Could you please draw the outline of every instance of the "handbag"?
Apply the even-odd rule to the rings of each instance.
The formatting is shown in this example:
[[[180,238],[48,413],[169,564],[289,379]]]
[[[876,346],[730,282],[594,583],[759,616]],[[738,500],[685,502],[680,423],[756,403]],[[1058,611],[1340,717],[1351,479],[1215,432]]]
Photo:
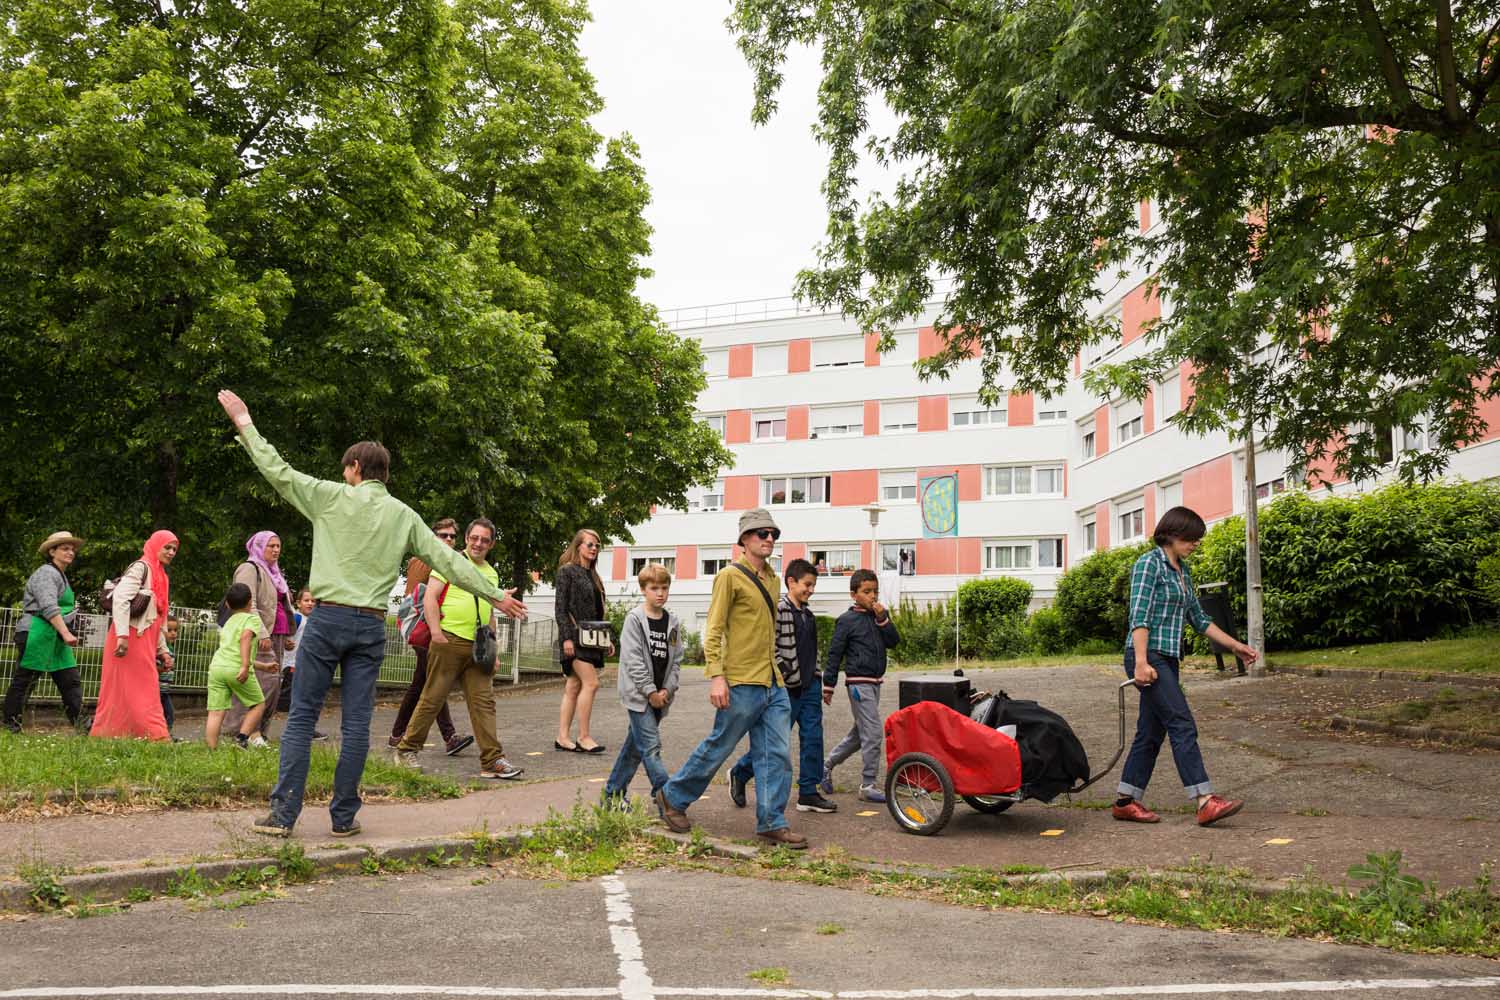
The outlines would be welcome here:
[[[497,647],[498,646],[496,632],[491,624],[477,624],[471,651],[471,659],[486,673],[492,673],[496,665]],[[476,595],[475,602],[476,621],[480,621],[480,608]]]
[[[607,652],[613,642],[613,635],[612,624],[608,621],[598,621],[588,620],[580,622],[574,619],[574,623],[577,630],[577,638],[574,643],[579,647],[593,651]]]
[[[118,578],[105,580],[100,592],[101,605],[106,616],[112,615],[114,594],[121,580],[138,564],[145,567],[144,561],[138,560],[127,567],[126,571]],[[131,598],[129,608],[129,618],[133,620],[143,615],[149,607],[153,595],[145,587],[150,575],[148,567],[142,578],[143,589]]]

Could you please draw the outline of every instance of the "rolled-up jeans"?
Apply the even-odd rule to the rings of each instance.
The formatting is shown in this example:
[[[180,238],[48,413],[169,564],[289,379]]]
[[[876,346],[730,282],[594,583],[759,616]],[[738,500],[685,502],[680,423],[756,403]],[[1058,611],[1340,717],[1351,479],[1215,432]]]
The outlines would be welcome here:
[[[662,790],[667,802],[675,809],[685,810],[702,795],[719,769],[732,753],[740,739],[748,733],[750,737],[750,751],[757,788],[756,800],[757,832],[764,833],[789,826],[784,813],[791,791],[791,764],[789,750],[789,702],[785,687],[742,684],[729,686],[730,700],[728,707],[717,710],[712,730]]]
[[[291,828],[301,812],[313,735],[336,669],[341,677],[341,740],[330,808],[334,826],[341,829],[351,824],[361,804],[359,785],[368,752],[371,720],[377,679],[384,654],[385,630],[383,619],[357,609],[324,604],[314,607],[307,622],[293,677],[291,705],[281,738],[279,777],[270,799],[273,821]]]
[[[1148,650],[1147,661],[1158,673],[1156,681],[1146,687],[1139,687],[1140,704],[1134,739],[1124,765],[1118,793],[1138,799],[1143,797],[1164,739],[1170,739],[1174,761],[1187,795],[1192,799],[1213,791],[1199,748],[1196,724],[1180,684],[1178,659],[1154,650]],[[1134,648],[1127,648],[1124,655],[1124,668],[1126,675],[1134,679],[1136,662]]]
[[[619,750],[604,790],[606,796],[624,797],[638,769],[644,766],[653,794],[668,782],[670,776],[661,759],[661,744],[659,731],[660,717],[657,710],[649,706],[643,711],[628,709],[629,731]]]

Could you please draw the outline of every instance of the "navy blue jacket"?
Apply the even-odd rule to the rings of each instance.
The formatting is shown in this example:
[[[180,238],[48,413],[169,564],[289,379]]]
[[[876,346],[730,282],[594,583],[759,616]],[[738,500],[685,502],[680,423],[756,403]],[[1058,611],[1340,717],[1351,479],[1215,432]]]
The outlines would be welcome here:
[[[896,646],[900,640],[899,633],[889,618],[878,624],[874,615],[854,605],[837,619],[828,649],[823,674],[824,689],[835,689],[840,668],[846,674],[846,683],[881,683],[887,668],[887,649]]]

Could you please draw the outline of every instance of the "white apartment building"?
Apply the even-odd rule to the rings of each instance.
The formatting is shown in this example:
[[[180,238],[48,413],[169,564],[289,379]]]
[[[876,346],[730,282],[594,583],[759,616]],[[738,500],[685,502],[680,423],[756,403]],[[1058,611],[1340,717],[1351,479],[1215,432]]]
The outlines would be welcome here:
[[[720,432],[735,458],[712,487],[692,492],[687,511],[661,510],[633,530],[634,542],[608,541],[599,566],[611,598],[637,599],[636,574],[646,562],[662,562],[674,575],[671,604],[694,631],[701,629],[714,574],[736,555],[737,519],[745,509],[764,505],[783,530],[776,563],[807,557],[824,571],[813,606],[826,614],[848,605],[847,577],[856,567],[878,568],[884,600],[924,603],[951,597],[959,582],[984,575],[1005,575],[1030,581],[1038,604],[1051,600],[1061,572],[1094,550],[1148,538],[1159,513],[1178,503],[1193,507],[1210,523],[1244,511],[1244,453],[1223,434],[1190,438],[1168,422],[1193,392],[1190,370],[1173,373],[1141,402],[1097,398],[1084,387],[1081,375],[1092,364],[1125,360],[1144,349],[1140,334],[1159,309],[1140,272],[1104,286],[1099,313],[1116,317],[1120,335],[1075,359],[1074,376],[1057,398],[1011,393],[988,409],[977,401],[979,361],[965,361],[945,381],[919,381],[911,365],[942,346],[931,325],[936,308],[896,334],[896,348],[889,353],[837,314],[808,313],[781,299],[669,313],[674,328],[701,341],[709,382],[697,402],[700,419]],[[923,539],[917,496],[919,478],[957,472],[959,488],[958,537]],[[1470,479],[1500,475],[1500,401],[1492,401],[1486,414],[1490,436],[1453,457],[1449,474]],[[1284,454],[1257,451],[1258,495],[1265,500],[1295,486]],[[1421,435],[1401,435],[1391,451],[1427,447]],[[542,613],[550,613],[550,591],[544,588],[529,600]],[[885,507],[873,532],[864,507]],[[1339,491],[1371,488],[1379,482],[1335,485]]]

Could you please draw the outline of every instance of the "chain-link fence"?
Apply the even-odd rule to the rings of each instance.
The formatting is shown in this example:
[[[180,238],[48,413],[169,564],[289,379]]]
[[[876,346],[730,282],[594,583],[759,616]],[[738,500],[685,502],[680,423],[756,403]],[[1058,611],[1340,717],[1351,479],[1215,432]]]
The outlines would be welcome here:
[[[501,618],[497,632],[500,664],[495,679],[517,683],[527,674],[560,674],[555,650],[556,626],[551,618],[531,617],[523,623]],[[179,634],[172,646],[175,662],[172,691],[184,693],[205,691],[209,664],[219,642],[214,610],[174,607],[170,611],[179,620]],[[81,671],[85,701],[97,699],[108,622],[104,615],[79,613],[74,630],[81,640],[75,654]],[[387,618],[385,653],[378,683],[382,686],[404,687],[410,683],[415,669],[415,651],[401,638],[393,618]],[[0,608],[0,692],[7,688],[16,666],[15,628],[22,616],[20,608]],[[49,679],[32,687],[32,700],[59,701],[56,688]],[[45,623],[33,623],[31,627],[51,627]]]

